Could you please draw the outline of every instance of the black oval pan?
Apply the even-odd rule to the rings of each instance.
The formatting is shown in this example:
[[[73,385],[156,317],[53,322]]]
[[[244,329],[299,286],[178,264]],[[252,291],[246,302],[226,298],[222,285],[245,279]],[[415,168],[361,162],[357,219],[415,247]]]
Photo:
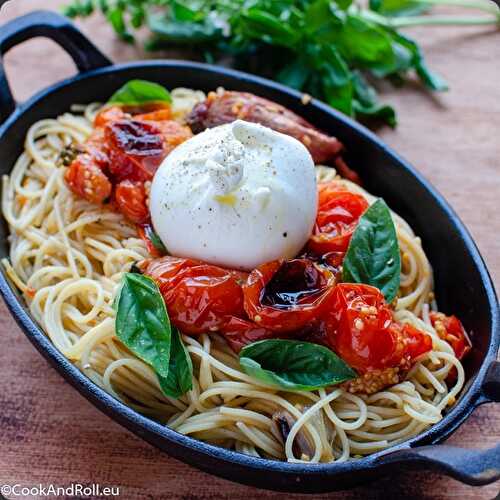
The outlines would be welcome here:
[[[49,87],[18,107],[14,101],[0,63],[0,125],[0,172],[9,173],[23,148],[24,137],[30,125],[43,118],[54,117],[68,110],[71,104],[105,100],[121,85],[133,78],[152,80],[171,88],[182,86],[208,91],[218,87],[251,92],[283,104],[327,132],[338,137],[347,147],[349,164],[358,170],[367,189],[385,198],[392,208],[402,215],[422,238],[423,244],[435,271],[436,291],[442,310],[459,316],[472,334],[474,349],[464,364],[468,381],[457,404],[438,423],[419,435],[401,444],[362,459],[336,464],[299,464],[259,459],[223,449],[185,436],[140,415],[113,398],[91,382],[54,347],[31,316],[21,296],[2,270],[0,277],[0,290],[13,315],[29,339],[46,359],[84,396],[109,416],[145,440],[175,457],[210,473],[232,480],[260,487],[295,492],[322,492],[348,488],[405,467],[422,467],[439,471],[471,485],[488,484],[500,478],[500,445],[488,450],[469,450],[438,444],[451,434],[480,404],[500,400],[500,364],[496,361],[500,340],[499,308],[493,285],[483,261],[467,230],[447,203],[421,175],[364,127],[316,100],[304,106],[299,93],[265,79],[218,67],[180,61],[159,61],[114,65],[62,16],[48,12],[35,12],[0,27],[0,55],[22,41],[37,36],[46,36],[58,42],[72,57],[79,71],[79,75]],[[0,258],[8,256],[7,228],[5,222],[0,229]]]

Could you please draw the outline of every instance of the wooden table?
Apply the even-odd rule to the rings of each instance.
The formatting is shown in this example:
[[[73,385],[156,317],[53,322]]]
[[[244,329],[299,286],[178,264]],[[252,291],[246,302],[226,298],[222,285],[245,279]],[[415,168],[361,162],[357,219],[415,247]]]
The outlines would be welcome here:
[[[0,307],[0,483],[43,484],[95,483],[120,486],[124,498],[228,498],[287,498],[288,496],[245,487],[204,474],[157,451],[103,415],[81,397],[38,355],[18,328],[2,303]],[[480,28],[414,28],[413,33],[422,44],[431,67],[438,69],[451,84],[451,92],[437,96],[428,94],[415,84],[399,90],[386,89],[384,97],[398,108],[400,124],[396,130],[383,129],[379,132],[387,142],[422,171],[447,198],[471,231],[486,260],[495,282],[500,284],[500,145],[500,30]],[[384,478],[369,486],[331,495],[337,498],[493,498],[499,493],[499,484],[481,488],[466,487],[453,480],[422,472]],[[19,99],[24,99],[37,90],[75,72],[68,57],[51,42],[37,39],[11,51],[5,59],[8,74]],[[479,408],[448,442],[455,445],[484,448],[493,446],[500,441],[500,410],[491,405]],[[117,42],[109,26],[98,17],[77,24],[113,61],[125,61],[143,57],[140,49]],[[17,0],[5,4],[0,14],[1,23],[22,14],[45,7],[58,8],[65,1]]]

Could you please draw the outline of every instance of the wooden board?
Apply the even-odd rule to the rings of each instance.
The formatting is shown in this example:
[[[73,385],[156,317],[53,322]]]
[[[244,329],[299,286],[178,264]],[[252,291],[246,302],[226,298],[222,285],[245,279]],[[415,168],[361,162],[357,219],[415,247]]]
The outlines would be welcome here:
[[[124,498],[259,499],[290,497],[242,486],[207,475],[162,454],[104,416],[80,396],[39,356],[21,332],[2,303],[0,309],[0,483],[42,484],[99,483],[104,486],[120,486]],[[431,67],[438,69],[451,84],[451,92],[436,97],[425,92],[417,85],[401,89],[386,89],[383,96],[398,108],[400,124],[396,130],[380,130],[382,137],[404,157],[411,161],[447,198],[471,231],[488,265],[495,282],[500,283],[500,30],[480,28],[422,28],[412,30],[412,34],[421,42]],[[499,484],[483,488],[472,488],[431,473],[419,472],[384,478],[369,486],[331,495],[336,498],[424,498],[443,499],[453,497],[491,499],[499,493]],[[22,100],[41,88],[75,72],[69,58],[51,42],[37,38],[11,51],[5,58],[6,67],[17,97]],[[450,439],[448,443],[467,447],[489,448],[500,441],[500,412],[498,406],[482,406]],[[97,17],[79,24],[86,34],[116,62],[142,58],[141,50],[117,42],[107,24]],[[0,23],[32,10],[47,7],[57,9],[65,1],[15,0],[4,5],[0,14]]]

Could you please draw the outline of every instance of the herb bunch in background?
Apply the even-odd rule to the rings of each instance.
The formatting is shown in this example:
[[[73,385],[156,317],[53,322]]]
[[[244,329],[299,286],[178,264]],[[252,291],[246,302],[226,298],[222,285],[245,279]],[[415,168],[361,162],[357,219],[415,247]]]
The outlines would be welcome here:
[[[233,66],[269,77],[316,97],[345,113],[356,118],[375,118],[395,127],[396,117],[393,107],[379,102],[376,90],[371,83],[379,79],[387,79],[396,84],[402,84],[411,72],[415,74],[429,90],[440,91],[447,89],[446,83],[428,68],[417,43],[397,30],[401,27],[426,24],[499,24],[500,17],[498,7],[488,0],[370,0],[370,5],[365,8],[349,0],[75,0],[64,11],[70,17],[87,16],[97,9],[103,13],[121,38],[129,43],[134,40],[133,31],[144,25],[152,32],[145,48],[153,50],[176,46],[195,46],[207,61],[216,63],[230,59]],[[490,15],[471,18],[443,16],[424,16],[420,14],[436,3],[478,8]]]

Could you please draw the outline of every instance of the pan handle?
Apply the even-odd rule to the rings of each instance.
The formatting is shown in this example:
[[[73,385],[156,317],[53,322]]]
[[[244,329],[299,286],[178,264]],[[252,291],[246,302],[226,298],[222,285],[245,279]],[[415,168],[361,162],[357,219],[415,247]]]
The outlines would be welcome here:
[[[29,39],[40,36],[50,38],[61,46],[72,58],[79,72],[83,72],[111,65],[111,61],[96,48],[66,17],[50,11],[36,11],[10,21],[0,27],[0,124],[4,122],[11,113],[15,110],[16,104],[8,83],[2,61],[2,56],[11,48]]]
[[[377,465],[384,466],[391,464],[396,464],[432,470],[449,476],[463,483],[475,486],[480,486],[490,484],[500,479],[500,444],[487,450],[468,449],[447,445],[431,445],[394,451],[381,456],[376,461]],[[482,384],[482,394],[476,405],[491,402],[500,402],[500,361],[493,361],[489,366]]]
[[[484,450],[468,449],[447,445],[432,445],[400,450],[388,453],[379,458],[378,465],[388,466],[393,464],[435,471],[451,477],[463,483],[474,486],[483,486],[500,480],[500,444],[492,448]]]
[[[496,360],[490,364],[482,385],[482,392],[483,398],[480,403],[500,402],[500,361]]]

